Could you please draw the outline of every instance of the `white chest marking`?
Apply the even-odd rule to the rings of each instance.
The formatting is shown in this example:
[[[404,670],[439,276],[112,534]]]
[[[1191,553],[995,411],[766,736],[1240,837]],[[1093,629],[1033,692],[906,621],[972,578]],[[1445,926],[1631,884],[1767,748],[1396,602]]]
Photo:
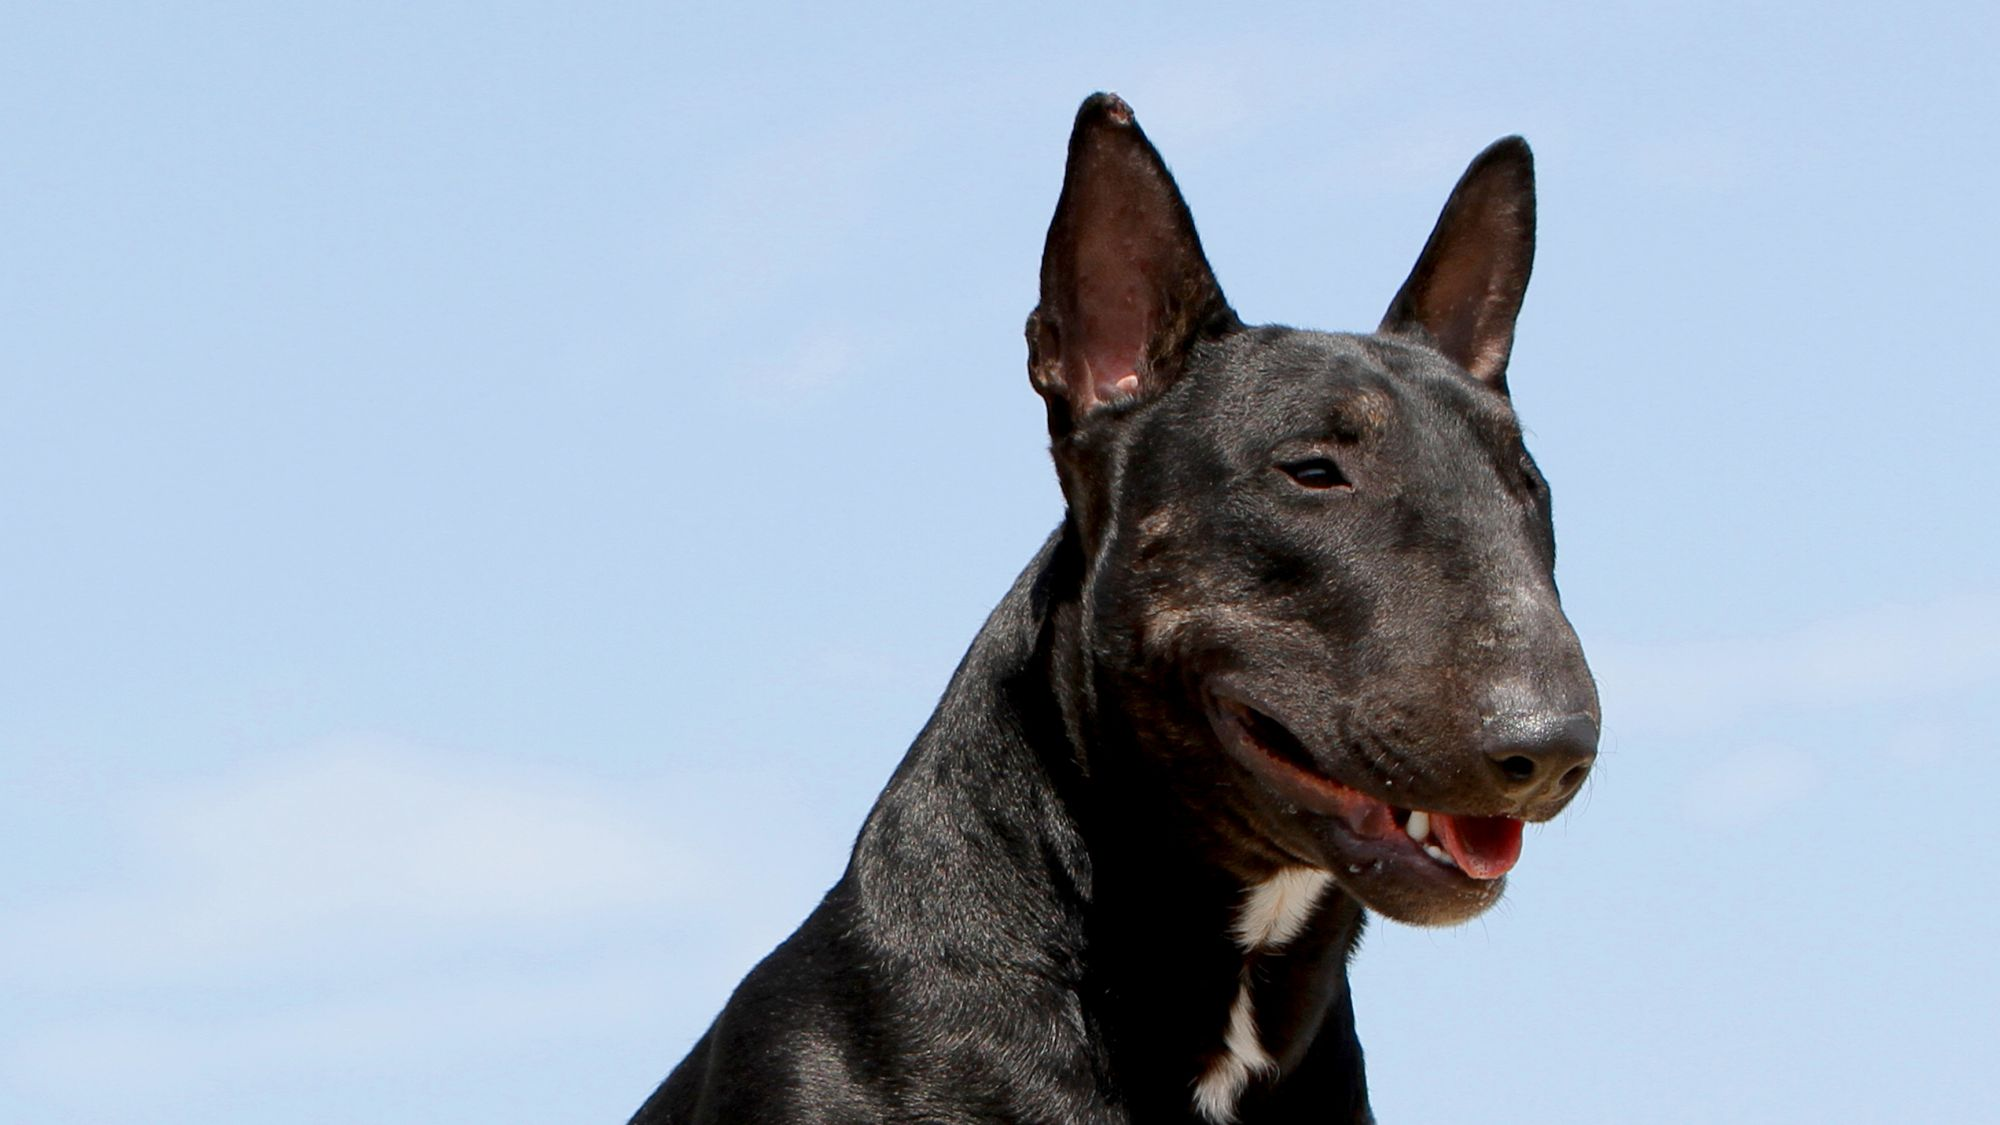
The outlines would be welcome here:
[[[1239,946],[1248,952],[1276,949],[1295,937],[1305,924],[1332,879],[1327,872],[1312,868],[1295,867],[1282,870],[1250,889],[1239,911],[1233,927],[1233,934]]]
[[[1229,1125],[1234,1119],[1237,1100],[1253,1075],[1275,1073],[1277,1063],[1262,1046],[1257,1033],[1248,980],[1241,982],[1230,1010],[1229,1021],[1224,1037],[1224,1053],[1212,1063],[1196,1084],[1193,1101],[1197,1112],[1214,1125]]]
[[[1196,1084],[1193,1102],[1198,1113],[1214,1125],[1229,1125],[1234,1119],[1237,1100],[1254,1075],[1276,1073],[1277,1063],[1260,1042],[1255,1020],[1247,964],[1241,977],[1224,1034],[1224,1052],[1209,1067]],[[1302,867],[1286,869],[1250,889],[1231,929],[1237,944],[1247,953],[1276,949],[1298,935],[1332,879],[1326,872]]]

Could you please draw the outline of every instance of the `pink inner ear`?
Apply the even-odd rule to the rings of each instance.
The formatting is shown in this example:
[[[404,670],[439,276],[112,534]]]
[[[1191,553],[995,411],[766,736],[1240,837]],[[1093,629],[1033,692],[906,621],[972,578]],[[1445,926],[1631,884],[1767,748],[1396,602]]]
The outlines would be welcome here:
[[[1097,407],[1159,395],[1173,370],[1152,371],[1153,358],[1179,355],[1207,317],[1218,321],[1229,313],[1203,256],[1188,213],[1168,172],[1121,103],[1093,99],[1079,113],[1061,194],[1043,251],[1042,302],[1036,310],[1037,340],[1048,340],[1057,350],[1035,352],[1035,378],[1043,393],[1060,396],[1062,413],[1072,425]]]
[[[1149,330],[1145,296],[1134,284],[1106,283],[1086,276],[1080,290],[1084,327],[1084,353],[1081,357],[1086,374],[1086,385],[1093,405],[1138,395],[1142,386],[1140,368]]]

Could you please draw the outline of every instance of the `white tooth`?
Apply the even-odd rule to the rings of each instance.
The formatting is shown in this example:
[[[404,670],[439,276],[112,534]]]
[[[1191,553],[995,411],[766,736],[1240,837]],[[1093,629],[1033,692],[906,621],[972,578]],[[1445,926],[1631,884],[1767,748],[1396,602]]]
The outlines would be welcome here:
[[[1436,845],[1426,844],[1423,850],[1433,858],[1451,867],[1457,867],[1456,863],[1446,851]]]
[[[1413,810],[1410,814],[1406,824],[1406,832],[1412,839],[1421,843],[1430,835],[1430,818],[1426,812]]]

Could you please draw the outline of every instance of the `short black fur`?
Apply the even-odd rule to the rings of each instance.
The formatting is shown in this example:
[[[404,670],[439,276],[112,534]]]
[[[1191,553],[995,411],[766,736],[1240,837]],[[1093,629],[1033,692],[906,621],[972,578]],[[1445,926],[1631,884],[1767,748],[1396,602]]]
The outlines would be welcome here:
[[[1045,399],[1067,516],[993,613],[862,829],[846,873],[797,932],[750,973],[708,1032],[633,1118],[635,1125],[759,1122],[1281,1123],[1371,1120],[1346,971],[1369,909],[1419,925],[1462,921],[1497,901],[1503,879],[1473,878],[1363,824],[1352,802],[1492,822],[1548,819],[1572,798],[1594,753],[1598,701],[1578,643],[1558,607],[1547,491],[1522,445],[1503,379],[1533,240],[1532,162],[1518,137],[1494,145],[1468,171],[1378,334],[1343,335],[1244,325],[1221,296],[1172,177],[1119,98],[1097,94],[1080,108],[1029,335],[1031,381]],[[1328,883],[1290,940],[1248,944],[1233,932],[1250,888],[1301,870]],[[1271,1062],[1234,1090],[1216,1084],[1239,989]]]

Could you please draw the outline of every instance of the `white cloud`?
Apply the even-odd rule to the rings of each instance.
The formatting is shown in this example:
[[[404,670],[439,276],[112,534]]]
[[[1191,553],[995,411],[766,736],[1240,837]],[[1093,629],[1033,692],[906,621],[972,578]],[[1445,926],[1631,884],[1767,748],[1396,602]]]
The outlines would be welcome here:
[[[0,1048],[0,1083],[70,1103],[125,1106],[252,1082],[267,1083],[409,1073],[413,1065],[433,1067],[529,1047],[542,1052],[563,1041],[592,1042],[657,1023],[658,1003],[684,985],[658,957],[531,971],[440,980],[405,978],[377,982],[318,1002],[279,1001],[241,1012],[130,1010],[49,1024]],[[117,1081],[106,1087],[107,1066],[116,1067]]]
[[[256,763],[228,774],[152,792],[121,813],[130,834],[132,868],[118,884],[0,917],[0,978],[37,987],[167,981],[277,970],[304,953],[351,955],[427,949],[439,935],[465,930],[584,925],[594,918],[644,909],[687,889],[693,869],[641,811],[612,796],[558,776],[386,744],[349,741]]]
[[[1932,784],[1933,771],[1947,770],[1965,751],[1974,750],[1985,761],[2000,747],[2000,731],[1989,726],[1982,730],[1976,720],[1967,716],[1939,716],[1923,715],[1902,725],[1891,733],[1885,747],[1894,766],[1906,775],[1924,779],[1924,783]]]
[[[636,1098],[709,1019],[738,978],[792,928],[835,873],[854,818],[824,826],[825,786],[723,752],[620,791],[563,772],[379,741],[347,740],[275,756],[193,781],[153,788],[115,808],[78,809],[79,831],[122,824],[117,877],[64,899],[0,911],[0,991],[14,1001],[0,1017],[0,1087],[40,1101],[43,1119],[206,1119],[193,1109],[222,1089],[255,1101],[292,1088],[342,1089],[360,1079],[423,1080],[447,1070],[667,1044],[615,1098]]]
[[[1667,135],[1645,135],[1622,138],[1629,172],[1655,190],[1663,187],[1683,194],[1728,192],[1754,182],[1761,171],[1751,139],[1707,121],[1698,128],[1688,127]]]
[[[736,384],[745,396],[759,402],[784,403],[810,397],[842,383],[859,370],[864,349],[852,334],[838,330],[823,330],[803,337],[778,359],[755,363],[743,372]]]
[[[1184,48],[1171,48],[1145,58],[1123,75],[1114,75],[1113,89],[1131,101],[1141,120],[1162,144],[1169,161],[1196,152],[1217,141],[1234,141],[1240,134],[1296,117],[1301,104],[1319,107],[1315,115],[1326,120],[1331,134],[1337,106],[1379,87],[1381,77],[1409,66],[1408,51],[1384,38],[1348,44],[1332,53],[1323,44],[1262,32],[1202,41]]]
[[[864,226],[857,221],[880,198],[883,182],[906,144],[902,119],[893,114],[857,115],[814,129],[775,136],[761,147],[717,157],[699,201],[676,221],[685,238],[683,272],[691,284],[685,298],[696,316],[739,314],[787,297],[786,286],[804,276],[820,274],[834,265]]]
[[[1772,814],[1812,796],[1822,781],[1821,765],[1803,751],[1791,746],[1763,745],[1736,751],[1719,760],[1698,766],[1684,791],[1685,810],[1690,820],[1705,827],[1747,830],[1772,822]]]
[[[1607,725],[1612,728],[1681,731],[1715,728],[1747,714],[1795,708],[1830,710],[1940,698],[2000,682],[2000,595],[1976,594],[1913,605],[1884,605],[1776,636],[1649,646],[1590,645],[1590,656],[1604,693]]]

